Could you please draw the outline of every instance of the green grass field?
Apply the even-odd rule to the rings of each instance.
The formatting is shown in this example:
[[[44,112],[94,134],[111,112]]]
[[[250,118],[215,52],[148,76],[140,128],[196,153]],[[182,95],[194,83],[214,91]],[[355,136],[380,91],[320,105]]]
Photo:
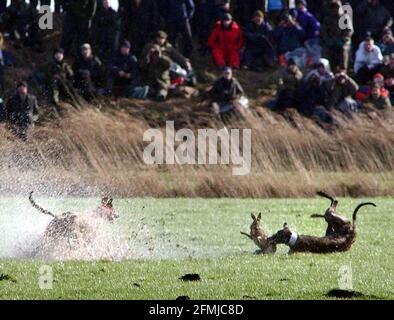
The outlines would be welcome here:
[[[286,247],[280,247],[274,256],[258,256],[253,254],[256,248],[251,241],[240,235],[240,231],[248,231],[251,220],[250,212],[263,212],[262,224],[270,234],[279,230],[285,221],[300,234],[323,235],[325,230],[324,220],[309,218],[312,213],[323,213],[329,202],[323,199],[291,200],[263,200],[147,199],[116,200],[116,205],[121,216],[112,227],[114,233],[126,235],[134,234],[130,241],[135,239],[136,243],[132,249],[136,252],[135,259],[132,252],[125,261],[111,261],[105,258],[91,262],[45,262],[20,260],[15,258],[15,249],[29,233],[36,234],[42,231],[49,219],[31,209],[26,199],[16,198],[1,198],[0,203],[0,299],[174,299],[179,296],[187,295],[192,299],[327,299],[326,292],[339,287],[339,270],[346,265],[352,268],[353,290],[363,293],[365,299],[394,299],[393,261],[394,199],[375,198],[371,200],[377,204],[378,208],[366,207],[358,214],[358,238],[350,252],[326,255],[299,254],[288,256]],[[58,213],[79,208],[93,208],[98,199],[46,199],[38,198],[39,202]],[[54,281],[52,290],[39,289],[39,269],[44,263],[53,267]],[[340,212],[350,218],[353,209],[359,201],[355,199],[340,199]],[[178,278],[187,273],[197,273],[202,277],[200,282],[183,282]]]

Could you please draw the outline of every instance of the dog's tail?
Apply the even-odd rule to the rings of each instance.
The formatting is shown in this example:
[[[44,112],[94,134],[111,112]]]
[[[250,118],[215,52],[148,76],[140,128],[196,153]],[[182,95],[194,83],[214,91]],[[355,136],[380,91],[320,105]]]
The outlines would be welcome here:
[[[354,211],[353,216],[353,227],[355,227],[356,220],[358,211],[364,206],[369,205],[376,207],[376,204],[369,202],[365,203],[362,203],[358,205]]]
[[[329,199],[331,201],[331,205],[333,205],[336,201],[333,197],[322,191],[318,191],[317,194],[318,195],[325,198]]]
[[[56,216],[52,213],[49,211],[44,209],[35,202],[32,196],[33,195],[33,191],[31,191],[29,195],[29,200],[33,207],[37,209],[38,210],[43,213],[51,216],[55,218]]]

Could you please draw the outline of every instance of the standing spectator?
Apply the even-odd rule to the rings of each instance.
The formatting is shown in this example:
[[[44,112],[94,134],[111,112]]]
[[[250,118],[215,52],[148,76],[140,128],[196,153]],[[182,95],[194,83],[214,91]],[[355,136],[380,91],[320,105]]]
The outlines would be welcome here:
[[[264,11],[263,1],[259,0],[237,0],[235,1],[236,5],[235,12],[237,12],[237,17],[236,15],[237,20],[241,26],[245,26],[249,21],[251,16],[258,10]]]
[[[38,24],[38,11],[34,8],[26,3],[25,0],[12,0],[10,6],[7,7],[3,15],[3,22],[5,26],[5,30],[10,33],[13,39],[21,41],[23,45],[33,47],[38,50],[41,50],[42,40],[40,36]]]
[[[240,99],[244,95],[244,91],[238,80],[233,77],[232,68],[226,67],[223,72],[223,76],[216,80],[210,92],[212,100],[212,108],[213,112],[217,117],[221,114],[232,112],[234,111],[242,114],[243,108]]]
[[[326,0],[311,0],[307,3],[307,7],[308,9],[311,13],[313,15],[317,18],[318,21],[321,21],[323,17],[322,18],[323,9],[323,5]]]
[[[321,28],[321,34],[323,45],[323,57],[329,60],[334,70],[338,68],[348,71],[351,46],[351,39],[353,32],[353,28],[341,28],[339,22],[343,12],[342,2],[339,0],[329,0],[323,13],[323,20]]]
[[[160,17],[158,5],[159,2],[155,0],[130,0],[126,1],[119,1],[120,6],[119,10],[122,16],[122,23],[124,35],[124,38],[128,39],[133,45],[133,52],[138,55],[140,55],[143,48],[146,43],[146,39],[151,37],[154,33],[158,31],[160,26]]]
[[[356,7],[355,14],[356,19],[357,23],[355,25],[355,32],[358,39],[364,39],[368,35],[369,35],[376,39],[380,37],[384,29],[392,26],[393,21],[389,11],[380,3],[380,0],[362,0],[360,4]]]
[[[98,55],[102,59],[107,60],[113,52],[115,43],[115,37],[117,29],[117,14],[115,10],[110,7],[109,0],[98,0],[102,4],[98,8],[92,22],[92,41],[94,45],[98,50]]]
[[[104,70],[100,59],[93,54],[92,50],[90,45],[86,43],[81,46],[80,53],[73,65],[73,69],[75,76],[75,86],[79,91],[82,96],[89,102],[96,94],[102,94]]]
[[[289,9],[290,0],[263,0],[263,7],[265,11],[265,12],[268,16],[269,21],[272,25],[276,25],[280,21],[281,15],[286,9]]]
[[[15,135],[23,140],[28,140],[34,125],[34,122],[37,120],[38,108],[37,100],[35,96],[28,93],[28,84],[24,81],[22,81],[17,84],[15,95],[11,96],[6,104],[6,117],[10,125],[12,131]]]
[[[243,59],[243,66],[246,68],[257,70],[263,66],[273,66],[275,59],[275,55],[274,48],[271,41],[272,37],[273,30],[269,23],[264,21],[264,15],[262,11],[259,10],[254,13],[252,20],[246,26],[244,34],[245,36],[245,49]]]
[[[287,60],[293,58],[296,62],[298,66],[302,66],[306,65],[307,56],[306,51],[303,47],[303,41],[305,37],[305,33],[302,27],[294,20],[290,14],[284,14],[280,22],[278,27],[274,31],[274,37],[277,44],[277,53],[279,57],[279,61],[281,65],[285,65]]]
[[[294,15],[296,16],[296,20],[303,29],[305,33],[305,46],[307,50],[312,63],[317,63],[321,57],[320,32],[320,22],[308,11],[307,6],[307,0],[296,0],[296,9],[293,10]]]
[[[164,55],[163,55],[159,46],[155,46],[150,49],[148,54],[147,63],[142,69],[144,83],[149,86],[150,94],[159,101],[163,101],[167,98],[171,83],[170,73],[171,63],[172,63],[170,59]]]
[[[89,33],[91,26],[92,20],[95,14],[97,4],[96,0],[63,0],[63,7],[66,14],[64,18],[63,32],[61,42],[61,47],[64,48],[66,56],[70,54],[73,48],[74,43],[75,41],[78,50],[82,44],[87,42],[89,37]]]
[[[65,61],[64,56],[64,50],[61,48],[56,48],[53,53],[52,61],[51,61],[44,67],[44,71],[45,85],[48,90],[48,92],[53,103],[58,104],[61,98],[67,98],[70,91],[72,82],[73,81],[74,73],[71,66]]]
[[[353,97],[359,89],[358,84],[351,78],[347,75],[345,71],[341,71],[335,75],[335,79],[331,81],[327,84],[328,96],[329,98],[326,106],[330,109],[335,108],[348,115],[352,112],[357,112],[359,108],[359,104],[357,102]]]
[[[110,82],[111,84],[111,90],[112,88],[112,82],[115,87],[121,90],[121,95],[128,97],[139,99],[145,99],[147,96],[149,91],[149,87],[140,85],[140,78],[138,62],[137,58],[130,52],[131,48],[130,42],[126,40],[120,46],[119,51],[115,57],[111,68],[112,78]]]
[[[380,48],[374,44],[374,40],[368,36],[365,41],[361,43],[357,51],[354,66],[354,72],[356,73],[359,80],[362,84],[364,84],[371,80],[374,75],[379,72],[382,67],[383,61],[383,57]]]
[[[7,6],[7,0],[0,0],[0,15],[4,12]]]
[[[161,11],[166,23],[166,28],[168,32],[170,41],[174,47],[178,48],[178,35],[181,35],[183,47],[181,51],[185,57],[190,58],[192,54],[193,50],[193,43],[191,25],[191,20],[193,17],[195,10],[194,0],[160,0]]]
[[[225,14],[220,22],[218,21],[210,36],[208,41],[209,45],[212,50],[212,55],[215,65],[220,68],[224,68],[227,64],[228,65],[233,68],[240,68],[240,51],[244,44],[244,37],[242,32],[240,28],[236,22],[232,20],[232,16],[229,14]]]
[[[51,0],[30,0],[30,4],[33,8],[37,8],[38,4],[41,6],[51,6]]]
[[[296,107],[297,103],[297,93],[301,84],[303,78],[303,74],[298,67],[294,60],[290,59],[288,62],[288,66],[284,69],[281,72],[278,89],[277,100],[275,108],[276,110],[281,111],[292,107]]]

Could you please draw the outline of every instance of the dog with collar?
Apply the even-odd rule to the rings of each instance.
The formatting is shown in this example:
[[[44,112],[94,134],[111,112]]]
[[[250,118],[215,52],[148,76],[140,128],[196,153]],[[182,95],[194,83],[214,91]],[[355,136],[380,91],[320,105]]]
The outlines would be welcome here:
[[[269,243],[267,234],[264,231],[261,226],[261,213],[259,213],[257,217],[252,213],[251,216],[253,220],[253,221],[250,227],[250,234],[244,233],[246,232],[241,232],[242,235],[244,235],[253,241],[259,249],[256,253],[259,254],[264,254],[275,253],[276,251],[276,244],[270,242]]]
[[[368,205],[377,206],[373,203],[362,203],[355,208],[353,215],[353,222],[349,228],[347,228],[347,233],[342,235],[319,237],[303,235],[300,235],[290,230],[286,222],[283,226],[283,229],[279,231],[268,239],[268,241],[274,244],[284,244],[290,247],[289,254],[292,254],[298,252],[306,252],[322,254],[337,252],[344,252],[350,250],[356,238],[356,226],[355,224],[358,211],[364,206]]]

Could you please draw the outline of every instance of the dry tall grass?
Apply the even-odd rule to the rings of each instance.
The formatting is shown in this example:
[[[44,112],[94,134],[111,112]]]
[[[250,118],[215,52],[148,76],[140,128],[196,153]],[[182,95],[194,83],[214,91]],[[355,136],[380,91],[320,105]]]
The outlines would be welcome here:
[[[31,188],[50,194],[88,195],[109,192],[117,196],[192,197],[285,197],[312,196],[317,189],[324,189],[337,195],[363,196],[394,195],[394,129],[394,115],[389,112],[385,114],[355,116],[351,121],[339,117],[340,128],[331,133],[324,131],[311,120],[291,114],[292,121],[284,120],[283,116],[273,113],[262,107],[255,106],[253,115],[244,120],[232,123],[232,127],[252,129],[252,171],[250,175],[237,177],[231,175],[231,167],[227,166],[168,165],[148,166],[143,161],[143,132],[152,126],[165,128],[165,120],[175,120],[176,128],[185,127],[194,129],[210,127],[219,128],[224,125],[213,122],[203,106],[195,101],[186,102],[177,99],[157,107],[144,103],[140,104],[126,100],[110,103],[101,111],[92,107],[84,107],[80,111],[70,107],[62,120],[50,122],[36,127],[31,143],[16,141],[5,128],[1,126],[0,159],[0,170],[2,178],[1,191],[8,193],[27,193]]]

